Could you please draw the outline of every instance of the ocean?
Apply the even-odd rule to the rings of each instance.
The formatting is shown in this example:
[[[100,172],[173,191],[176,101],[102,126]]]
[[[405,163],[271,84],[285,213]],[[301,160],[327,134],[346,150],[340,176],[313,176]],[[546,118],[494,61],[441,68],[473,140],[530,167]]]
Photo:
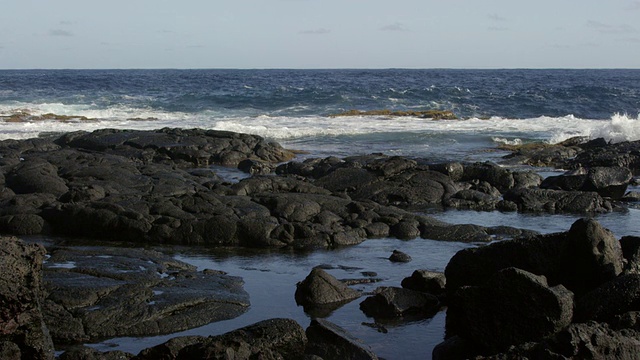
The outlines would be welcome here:
[[[348,69],[344,70],[0,70],[0,139],[21,139],[79,130],[90,131],[101,128],[152,129],[171,127],[216,129],[256,134],[277,142],[288,148],[306,151],[300,158],[381,153],[423,158],[433,161],[499,161],[505,153],[496,149],[499,144],[519,144],[538,141],[554,143],[576,136],[601,137],[614,142],[640,139],[640,70],[406,70],[402,69],[368,70]],[[441,272],[456,251],[474,245],[418,239],[413,241],[377,238],[349,248],[308,253],[238,251],[187,248],[169,249],[179,259],[203,268],[219,269],[244,278],[252,303],[251,309],[239,318],[183,332],[179,335],[207,335],[221,333],[271,317],[290,317],[306,327],[310,319],[294,301],[295,283],[302,280],[315,265],[335,264],[331,272],[338,278],[357,277],[361,271],[377,271],[381,283],[358,286],[361,291],[372,291],[377,285],[399,286],[400,281],[418,267]],[[384,324],[384,332],[360,311],[356,300],[329,315],[328,319],[362,339],[380,356],[389,359],[429,358],[433,347],[443,339],[445,315],[441,312],[431,319],[408,323]],[[429,210],[428,215],[453,223],[472,223],[485,226],[508,225],[547,233],[567,230],[580,215],[549,215],[491,212]],[[363,111],[387,109],[401,111],[446,110],[454,113],[459,120],[436,120],[408,117],[368,116],[335,117],[331,115],[354,109]],[[640,210],[632,208],[627,211],[598,215],[597,219],[617,235],[639,235]],[[101,350],[119,349],[136,353],[143,348],[167,340],[170,336],[111,339],[93,346]],[[402,265],[389,263],[386,259],[394,248],[409,253],[415,261]],[[557,173],[563,169],[540,169],[546,173]],[[227,176],[240,176],[229,170]]]

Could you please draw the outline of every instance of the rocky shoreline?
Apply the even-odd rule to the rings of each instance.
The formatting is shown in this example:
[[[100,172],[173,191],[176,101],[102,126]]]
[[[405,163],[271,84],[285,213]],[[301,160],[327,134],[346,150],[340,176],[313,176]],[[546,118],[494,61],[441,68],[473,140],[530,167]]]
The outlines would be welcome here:
[[[15,238],[2,238],[3,276],[6,281],[0,339],[2,358],[54,358],[53,347],[115,337],[166,334],[237,316],[250,306],[248,294],[242,289],[242,280],[212,269],[204,271],[140,246],[159,244],[204,244],[212,246],[287,247],[294,249],[332,248],[358,244],[367,239],[388,237],[482,243],[492,243],[477,249],[460,251],[451,261],[444,275],[419,271],[402,283],[402,287],[382,287],[360,304],[363,312],[380,319],[427,317],[447,306],[447,341],[433,352],[436,358],[485,357],[504,358],[550,354],[567,357],[618,353],[620,358],[639,350],[635,330],[637,303],[637,239],[628,236],[619,241],[594,221],[580,220],[567,233],[543,235],[506,226],[451,225],[421,214],[419,209],[429,207],[530,212],[591,214],[621,209],[639,197],[625,190],[640,172],[640,143],[609,144],[600,140],[570,142],[552,146],[514,148],[507,164],[544,164],[573,170],[567,174],[543,179],[533,170],[516,170],[491,163],[440,163],[379,154],[293,161],[296,153],[256,136],[217,131],[170,129],[151,131],[103,130],[44,138],[0,141],[1,192],[0,233],[17,236],[35,235],[126,242],[136,247],[54,245],[45,250]],[[337,326],[318,318],[305,330],[285,319],[273,319],[217,337],[181,339],[141,352],[134,358],[191,358],[205,354],[232,354],[242,359],[259,354],[264,358],[296,358],[307,352],[307,357],[336,358],[351,354],[375,359],[373,353]],[[301,304],[306,308],[333,307],[363,296],[316,268],[299,286]],[[101,354],[87,348],[74,348],[60,358],[133,358],[133,354]],[[231,183],[215,174],[210,165],[235,167],[253,176]],[[582,337],[595,334],[606,340],[585,345]]]

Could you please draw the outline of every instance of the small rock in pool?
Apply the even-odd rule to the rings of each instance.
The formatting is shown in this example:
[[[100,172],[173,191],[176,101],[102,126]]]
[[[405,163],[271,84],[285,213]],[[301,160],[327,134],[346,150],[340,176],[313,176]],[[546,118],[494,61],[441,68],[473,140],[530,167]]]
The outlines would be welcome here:
[[[396,250],[394,250],[392,254],[389,258],[390,261],[395,262],[409,262],[413,259],[409,255],[403,252]]]

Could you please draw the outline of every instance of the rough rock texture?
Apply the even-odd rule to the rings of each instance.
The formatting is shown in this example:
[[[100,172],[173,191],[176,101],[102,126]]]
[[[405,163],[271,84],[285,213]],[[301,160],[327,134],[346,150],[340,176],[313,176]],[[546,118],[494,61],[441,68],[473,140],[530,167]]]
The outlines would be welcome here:
[[[84,346],[75,347],[66,351],[57,358],[60,360],[126,360],[130,359],[134,357],[134,355],[121,351],[117,351],[101,352],[91,348]]]
[[[323,359],[358,359],[367,360],[365,359],[377,360],[378,358],[367,346],[340,327],[326,320],[320,319],[314,319],[306,331],[308,342],[306,354],[318,356]]]
[[[334,309],[344,304],[361,296],[361,293],[349,287],[319,267],[315,267],[305,279],[297,284],[295,295],[296,303],[303,306],[307,312],[325,308]]]
[[[573,294],[561,285],[549,288],[545,276],[538,276],[516,268],[507,268],[498,272],[483,285],[462,287],[454,295],[447,312],[447,329],[493,353],[505,350],[510,346],[532,341],[540,341],[546,336],[553,334],[570,324],[573,316]]]
[[[503,195],[505,201],[514,203],[517,207],[518,211],[525,212],[567,213],[602,213],[612,211],[612,207],[611,202],[604,200],[597,192],[570,191],[530,188],[519,188],[507,192]]]
[[[381,287],[375,290],[373,295],[364,300],[360,305],[361,310],[368,316],[384,321],[399,318],[421,318],[433,316],[440,307],[440,303],[437,297],[429,294],[402,288],[392,287]]]
[[[576,221],[568,232],[552,234],[495,243],[482,247],[462,250],[453,256],[445,270],[447,281],[447,289],[449,293],[456,291],[459,287],[467,285],[480,285],[501,269],[512,267],[522,269],[537,275],[544,275],[552,286],[562,284],[576,294],[583,294],[614,278],[622,272],[623,266],[622,250],[618,241],[611,232],[601,226],[597,221],[581,219]]]
[[[620,242],[624,257],[627,262],[625,269],[625,273],[640,273],[640,237],[632,236],[623,236],[620,240]]]
[[[41,308],[44,300],[44,293],[42,287],[42,263],[45,253],[44,248],[38,245],[27,245],[17,238],[0,237],[0,355],[7,359],[54,359],[54,350],[52,341],[44,321]]]
[[[51,256],[45,263],[44,281],[48,295],[44,307],[45,319],[56,343],[77,343],[113,337],[134,336],[146,336],[171,333],[238,316],[249,308],[249,296],[242,288],[243,280],[210,270],[199,272],[192,266],[154,251],[127,248],[83,247],[79,248],[56,248],[51,251]]]
[[[600,166],[607,167],[612,166],[628,168],[635,175],[640,175],[640,141],[626,142],[611,144],[607,143],[604,139],[595,139],[588,143],[582,145],[583,151],[570,161],[573,168],[584,167],[591,167]]]

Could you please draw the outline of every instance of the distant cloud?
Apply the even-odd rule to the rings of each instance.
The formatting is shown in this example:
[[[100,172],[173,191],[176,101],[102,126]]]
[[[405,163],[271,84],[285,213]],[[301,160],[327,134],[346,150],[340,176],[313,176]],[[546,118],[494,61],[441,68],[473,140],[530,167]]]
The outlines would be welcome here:
[[[303,30],[299,32],[300,34],[309,35],[320,35],[327,34],[331,32],[331,30],[323,28],[318,28],[320,29],[315,29]]]
[[[507,19],[497,14],[498,13],[494,13],[492,14],[488,14],[487,17],[491,20],[497,22],[506,22],[507,20]]]
[[[404,24],[400,23],[401,22],[397,22],[395,23],[386,25],[381,27],[379,30],[384,31],[388,31],[395,32],[393,31],[401,32],[408,31]]]
[[[503,27],[491,26],[487,28],[487,30],[492,31],[501,32],[508,31],[511,29],[507,27]]]
[[[73,37],[74,35],[74,34],[68,31],[60,29],[53,29],[49,31],[49,35],[51,36],[60,37]]]
[[[627,24],[613,25],[608,24],[600,22],[594,20],[590,20],[586,22],[586,26],[594,30],[604,34],[626,34],[633,33],[637,32],[635,28]]]

